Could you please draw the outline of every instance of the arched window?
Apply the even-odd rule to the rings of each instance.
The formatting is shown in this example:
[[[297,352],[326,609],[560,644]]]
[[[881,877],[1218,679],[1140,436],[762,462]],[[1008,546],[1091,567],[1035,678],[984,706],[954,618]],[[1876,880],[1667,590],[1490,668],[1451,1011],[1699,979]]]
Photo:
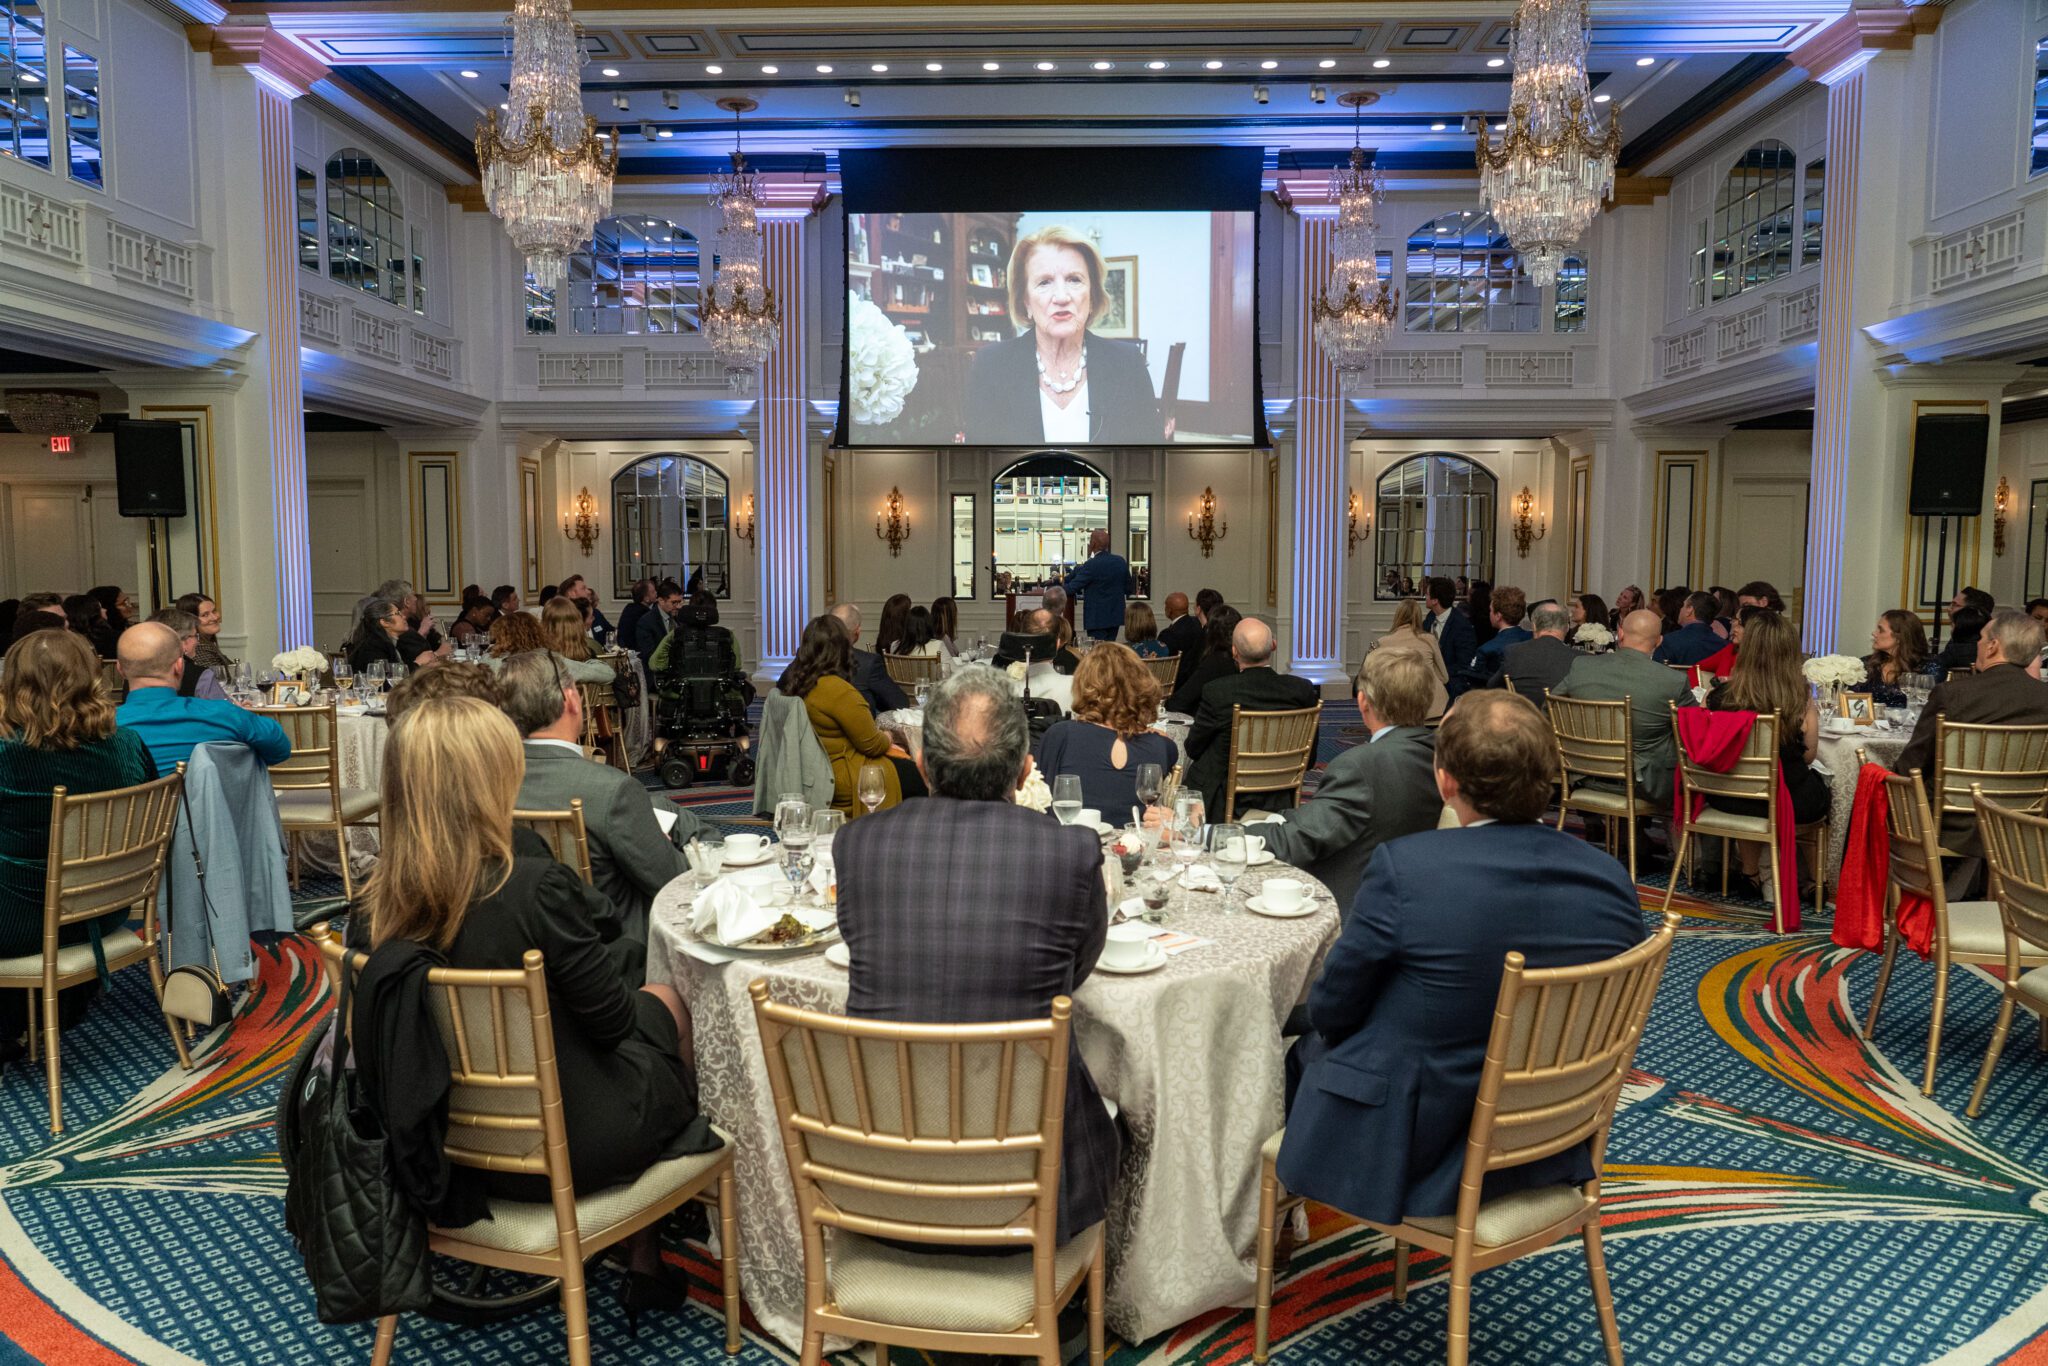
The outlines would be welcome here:
[[[1420,226],[1408,238],[1404,290],[1404,328],[1412,332],[1515,332],[1539,330],[1538,291],[1523,271],[1518,257],[1491,215],[1470,210],[1443,215]]]
[[[1086,462],[1062,452],[1047,452],[1018,461],[994,477],[992,492],[994,547],[992,554],[992,596],[1000,599],[1011,593],[1035,590],[1058,578],[1087,558],[1087,541],[1092,531],[1109,527],[1110,481],[1107,474]]]
[[[704,460],[678,453],[660,453],[643,458],[619,472],[612,480],[615,598],[629,599],[633,582],[645,577],[670,578],[689,588],[692,576],[702,572],[701,585],[720,597],[730,597],[730,538],[728,478]]]
[[[329,275],[336,281],[379,297],[403,309],[412,303],[407,281],[409,256],[402,203],[396,184],[365,150],[345,147],[329,159],[326,166],[326,202]]]
[[[1796,155],[1782,142],[1767,139],[1747,149],[1735,162],[1724,178],[1695,259],[1696,298],[1710,304],[1789,274],[1796,267],[1802,229],[1795,212]]]
[[[699,326],[700,255],[696,237],[667,219],[622,215],[599,221],[591,243],[568,258],[566,282],[551,294],[526,284],[527,333],[542,335],[562,332],[577,335],[663,335],[696,332]]]
[[[1376,561],[1375,596],[1381,600],[1424,595],[1426,579],[1435,575],[1493,580],[1497,487],[1495,477],[1475,463],[1450,452],[1430,452],[1408,458],[1382,473],[1376,487],[1374,522]]]

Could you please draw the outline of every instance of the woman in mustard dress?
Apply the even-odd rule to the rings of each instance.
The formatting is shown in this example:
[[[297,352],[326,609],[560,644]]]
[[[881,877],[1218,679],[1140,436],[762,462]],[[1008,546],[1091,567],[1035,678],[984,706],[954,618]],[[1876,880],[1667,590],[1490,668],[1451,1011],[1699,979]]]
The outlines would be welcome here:
[[[883,771],[886,792],[878,810],[892,808],[901,801],[901,788],[888,737],[877,725],[868,703],[851,682],[852,646],[843,623],[827,613],[812,620],[806,627],[797,652],[779,687],[785,695],[803,699],[812,726],[835,774],[833,807],[853,819],[867,813],[857,796],[860,771],[869,763]]]

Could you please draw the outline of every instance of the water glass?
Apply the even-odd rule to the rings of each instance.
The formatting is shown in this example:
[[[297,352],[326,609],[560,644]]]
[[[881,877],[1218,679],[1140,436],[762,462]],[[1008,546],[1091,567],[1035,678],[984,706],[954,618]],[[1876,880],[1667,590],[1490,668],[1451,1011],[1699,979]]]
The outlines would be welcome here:
[[[1072,824],[1085,804],[1079,775],[1063,774],[1054,778],[1051,789],[1051,811],[1063,826]]]
[[[916,706],[921,712],[927,705],[931,688],[929,681],[918,681],[914,686],[914,690]]]
[[[1176,794],[1173,811],[1173,855],[1184,874],[1201,852],[1201,841],[1205,817],[1204,802],[1199,794],[1183,790]]]
[[[838,830],[842,828],[846,819],[844,813],[830,808],[815,810],[811,818],[812,850],[814,860],[822,860],[830,857],[833,839]]]
[[[1223,909],[1227,911],[1231,907],[1235,885],[1247,867],[1248,849],[1244,826],[1234,823],[1219,823],[1209,829],[1209,847],[1211,860],[1224,887]]]

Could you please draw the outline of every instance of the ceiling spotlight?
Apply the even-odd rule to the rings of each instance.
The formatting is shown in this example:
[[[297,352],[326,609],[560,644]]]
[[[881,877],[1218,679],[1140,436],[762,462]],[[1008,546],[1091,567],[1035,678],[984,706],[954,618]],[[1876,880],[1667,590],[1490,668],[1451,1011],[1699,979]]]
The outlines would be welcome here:
[[[779,73],[779,67],[774,64],[764,64],[761,69],[763,75],[774,75]]]
[[[1212,70],[1217,70],[1222,68],[1224,64],[1221,60],[1211,59],[1204,63],[1205,69]]]
[[[643,140],[653,140],[655,136],[655,126],[650,122],[643,122],[640,126],[640,134]]]
[[[673,130],[668,128],[663,128],[658,131],[657,136],[662,139],[668,139],[674,136]]]
[[[1279,64],[1276,60],[1270,59],[1265,59],[1260,64],[1261,69],[1266,70],[1271,70],[1276,69]]]
[[[1052,71],[1056,69],[1056,63],[1049,61],[1041,61],[1035,64],[1037,70],[1044,72]]]
[[[1470,136],[1477,135],[1485,131],[1485,123],[1483,117],[1476,115],[1466,115],[1461,121],[1461,130],[1463,134]]]
[[[679,110],[679,93],[673,90],[662,90],[661,94],[662,102],[668,110]]]
[[[501,102],[500,107],[501,111],[509,111],[509,102]]]
[[[1000,70],[1000,63],[995,61],[985,61],[982,65],[983,71],[994,72]]]
[[[1498,68],[1505,65],[1505,58],[1496,57],[1488,60],[1485,64],[1490,68]]]
[[[722,65],[714,64],[708,64],[705,69],[708,74],[715,76],[723,74],[724,69]]]
[[[858,108],[861,104],[861,94],[857,88],[847,88],[844,93],[844,101],[848,106]]]
[[[1635,65],[1639,67],[1645,67],[1654,65],[1657,59],[1650,56],[1637,58]]]
[[[611,97],[613,108],[624,111],[629,107],[629,97],[623,92],[614,92]]]
[[[1494,124],[1494,131],[1501,132],[1505,132],[1508,127],[1507,122],[1504,121]]]
[[[466,79],[477,79],[480,73],[474,70],[464,69],[459,74]]]
[[[1436,122],[1431,125],[1431,131],[1439,132],[1446,131],[1447,125],[1442,122]]]
[[[1329,69],[1334,68],[1337,64],[1337,60],[1330,58],[1325,58],[1318,62],[1319,69]]]
[[[1593,95],[1593,102],[1597,104],[1607,103],[1611,101],[1612,95],[1605,93]]]
[[[1167,69],[1168,65],[1167,61],[1155,59],[1146,63],[1147,68],[1154,71]]]
[[[1269,89],[1264,83],[1257,83],[1252,87],[1252,92],[1255,102],[1261,105],[1267,104],[1269,100]]]
[[[820,63],[815,68],[818,74],[831,74],[834,69],[831,64],[825,63]]]
[[[1385,69],[1391,65],[1391,59],[1381,58],[1374,60],[1371,64],[1374,69]]]
[[[877,63],[871,64],[871,71],[878,74],[887,72],[889,68],[888,63]]]
[[[1309,96],[1312,103],[1321,104],[1326,100],[1326,88],[1319,84],[1311,84],[1309,88]]]
[[[1115,66],[1113,62],[1105,60],[1099,60],[1092,63],[1092,69],[1099,71],[1105,71],[1110,70]]]
[[[602,69],[602,74],[607,77],[616,78],[621,74],[618,68],[612,67],[607,67]]]
[[[925,69],[929,72],[939,72],[943,70],[943,64],[939,62],[933,61],[925,64]]]

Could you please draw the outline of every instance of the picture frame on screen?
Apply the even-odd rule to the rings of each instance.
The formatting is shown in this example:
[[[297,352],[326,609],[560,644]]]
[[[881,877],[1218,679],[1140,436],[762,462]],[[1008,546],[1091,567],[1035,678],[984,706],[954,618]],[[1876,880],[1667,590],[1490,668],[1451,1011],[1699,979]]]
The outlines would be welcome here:
[[[1101,318],[1092,330],[1104,337],[1115,339],[1133,339],[1137,338],[1138,298],[1137,294],[1139,258],[1133,255],[1107,258],[1104,262],[1104,292],[1108,301]]]

